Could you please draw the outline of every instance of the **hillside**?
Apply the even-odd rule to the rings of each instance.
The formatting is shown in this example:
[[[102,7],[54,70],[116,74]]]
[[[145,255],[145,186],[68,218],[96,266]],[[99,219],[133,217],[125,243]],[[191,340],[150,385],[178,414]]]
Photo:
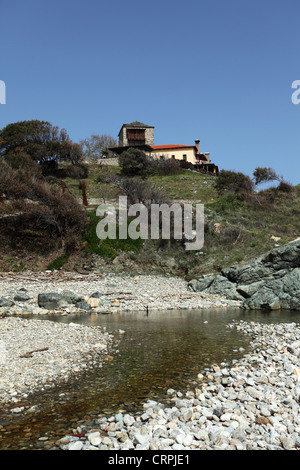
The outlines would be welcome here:
[[[181,243],[177,241],[107,240],[101,241],[96,237],[95,229],[99,219],[95,214],[96,209],[100,203],[116,202],[121,192],[116,180],[120,169],[116,166],[104,166],[90,165],[88,177],[85,179],[88,203],[85,210],[89,216],[90,224],[79,245],[71,252],[67,252],[64,246],[43,250],[42,246],[33,242],[28,247],[15,242],[13,233],[8,237],[1,234],[0,271],[22,271],[27,269],[35,271],[50,269],[76,270],[82,272],[89,270],[137,273],[154,272],[178,274],[189,279],[203,274],[219,272],[222,268],[242,263],[275,247],[286,243],[298,237],[300,233],[300,188],[296,187],[283,191],[273,188],[253,193],[244,198],[232,193],[218,197],[215,187],[215,177],[198,173],[188,170],[182,170],[177,174],[162,176],[151,176],[148,181],[173,202],[183,201],[193,203],[202,203],[205,207],[205,241],[202,251],[186,251]],[[80,181],[67,177],[62,179],[68,191],[82,200],[82,190]]]

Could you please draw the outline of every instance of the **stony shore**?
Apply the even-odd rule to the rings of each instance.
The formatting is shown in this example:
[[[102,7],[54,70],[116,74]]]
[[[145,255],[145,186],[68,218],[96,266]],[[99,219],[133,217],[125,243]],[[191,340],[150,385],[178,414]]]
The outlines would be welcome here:
[[[73,323],[66,324],[41,321],[54,314],[64,315],[85,313],[108,314],[124,311],[135,311],[177,309],[208,308],[227,307],[227,300],[219,296],[188,292],[185,280],[178,278],[150,276],[135,277],[97,274],[82,275],[74,273],[45,272],[43,273],[10,273],[0,274],[0,402],[18,402],[18,397],[54,385],[60,381],[67,381],[70,376],[78,375],[95,363],[99,366],[101,356],[105,355],[113,341],[118,341],[116,337],[112,338],[102,327],[88,327]],[[46,304],[41,308],[42,297]],[[16,406],[16,412],[21,411]]]
[[[45,272],[39,274],[31,273],[27,274],[23,273],[19,274],[11,273],[0,276],[0,315],[46,315],[55,313],[66,314],[87,311],[102,314],[124,311],[135,311],[154,310],[216,308],[230,306],[239,306],[240,302],[227,299],[219,295],[205,294],[188,290],[187,282],[183,279],[177,277],[157,276],[146,275],[133,277],[122,275],[109,274],[105,275],[99,274],[82,275],[74,273]],[[45,293],[52,293],[62,296],[74,293],[73,298],[62,298],[60,302],[45,302],[42,308],[38,296]]]
[[[23,411],[18,405],[20,398],[26,397],[31,393],[44,390],[59,383],[67,381],[72,376],[78,377],[81,373],[96,365],[101,366],[103,360],[109,351],[114,342],[114,338],[101,327],[90,327],[73,323],[64,324],[52,322],[48,320],[30,319],[25,319],[17,317],[7,317],[0,319],[0,403],[17,404],[11,411],[18,413]]]
[[[245,450],[260,449],[280,450],[300,449],[300,325],[295,323],[270,325],[242,322],[235,322],[227,327],[239,329],[240,333],[250,335],[252,348],[250,353],[230,364],[215,364],[208,370],[198,372],[198,385],[194,391],[166,390],[167,401],[163,403],[148,401],[143,406],[143,410],[136,414],[130,414],[125,411],[109,416],[99,415],[92,427],[74,424],[74,433],[56,441],[55,449],[72,450],[181,450],[186,449]],[[23,412],[18,406],[18,397],[52,385],[99,363],[99,359],[104,358],[115,339],[102,328],[72,324],[56,323],[39,319],[39,315],[79,313],[83,311],[102,314],[131,310],[143,310],[147,307],[151,310],[205,308],[219,308],[233,305],[239,307],[239,302],[228,302],[220,296],[188,291],[185,281],[178,278],[150,276],[129,277],[112,275],[76,275],[72,273],[49,273],[39,274],[8,274],[0,278],[0,298],[4,303],[0,309],[0,388],[2,401],[15,402],[14,413]],[[54,310],[40,307],[37,299],[40,293],[54,293],[60,295],[67,292],[72,301],[60,304],[59,308]],[[15,315],[38,315],[33,318],[20,318]]]
[[[264,325],[255,323],[239,322],[227,326],[240,329],[241,334],[251,335],[252,351],[239,360],[235,360],[231,366],[224,364],[216,364],[208,371],[198,374],[199,385],[194,392],[185,393],[169,389],[166,393],[169,397],[169,404],[149,400],[145,403],[141,412],[134,415],[123,411],[109,417],[100,415],[93,427],[86,428],[82,425],[74,429],[74,435],[66,436],[56,442],[57,449],[70,450],[181,450],[195,449],[202,450],[300,450],[300,325],[294,323],[286,324]]]

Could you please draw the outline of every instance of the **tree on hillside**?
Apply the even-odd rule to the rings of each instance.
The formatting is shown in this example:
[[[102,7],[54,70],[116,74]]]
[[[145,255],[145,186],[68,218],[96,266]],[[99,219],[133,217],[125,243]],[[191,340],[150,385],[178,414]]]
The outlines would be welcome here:
[[[5,157],[9,154],[15,153],[17,156],[20,152],[25,153],[31,157],[33,161],[43,164],[47,162],[58,162],[64,160],[74,160],[78,161],[82,156],[81,146],[72,143],[65,129],[58,130],[59,128],[46,121],[32,120],[30,121],[23,121],[10,124],[3,128],[0,132],[0,156]]]
[[[80,141],[81,146],[82,144],[84,158],[86,158],[96,162],[100,159],[113,156],[113,153],[108,149],[117,146],[117,141],[111,136],[107,134],[100,135],[96,134],[92,134],[90,138],[87,138]]]
[[[72,141],[67,141],[62,144],[61,151],[61,160],[68,161],[74,166],[78,165],[82,162],[83,158],[83,152],[82,145],[77,143],[73,143]]]
[[[148,173],[149,169],[150,160],[145,153],[141,150],[137,148],[130,148],[119,155],[119,163],[121,170],[122,175],[129,176],[137,176],[146,177]]]
[[[276,173],[272,168],[262,167],[256,167],[253,173],[254,179],[254,183],[256,186],[262,183],[273,181],[280,181],[281,177],[278,175]]]

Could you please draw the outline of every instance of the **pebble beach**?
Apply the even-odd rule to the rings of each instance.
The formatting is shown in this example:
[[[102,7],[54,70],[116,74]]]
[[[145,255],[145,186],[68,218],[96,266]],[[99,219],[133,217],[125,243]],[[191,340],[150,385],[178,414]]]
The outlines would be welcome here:
[[[165,391],[170,400],[168,404],[148,400],[139,414],[118,413],[109,417],[99,416],[93,427],[86,428],[82,426],[73,429],[77,435],[66,436],[56,442],[57,449],[68,450],[167,450],[171,451],[192,450],[300,450],[300,358],[300,325],[295,323],[270,325],[243,322],[228,325],[229,328],[238,328],[242,334],[250,335],[252,339],[252,351],[229,367],[225,364],[214,364],[208,372],[198,374],[199,385],[194,391],[184,392],[171,389]]]
[[[37,391],[42,391],[46,388],[53,387],[60,382],[67,382],[70,377],[78,377],[82,373],[95,366],[99,367],[114,342],[114,338],[101,327],[89,327],[74,323],[60,324],[45,320],[24,319],[17,317],[7,317],[0,319],[0,403],[17,404],[12,410],[13,413],[20,413],[24,410],[18,406],[19,400]]]
[[[230,306],[239,306],[241,302],[229,300],[221,296],[189,291],[186,280],[178,277],[146,275],[134,276],[110,274],[96,274],[82,275],[74,273],[66,273],[47,272],[39,274],[13,274],[0,277],[0,314],[19,315],[33,314],[38,315],[77,313],[81,310],[90,310],[94,313],[112,313],[122,311],[143,311],[147,308],[153,310],[187,309],[204,308],[216,308]],[[65,292],[73,292],[83,300],[85,304],[75,305],[70,303],[59,308],[40,308],[38,301],[39,294],[46,293],[56,293],[61,294]]]
[[[200,294],[188,291],[185,281],[179,278],[150,276],[127,277],[110,274],[105,276],[97,274],[81,275],[74,273],[45,272],[40,274],[32,273],[8,273],[0,277],[0,402],[18,402],[19,397],[49,387],[62,380],[67,381],[69,377],[77,375],[96,364],[99,366],[103,357],[108,354],[111,346],[119,338],[114,338],[106,332],[105,328],[84,326],[72,322],[67,324],[55,323],[46,320],[52,315],[89,314],[112,314],[122,311],[135,311],[177,309],[206,308],[215,308],[224,307],[233,303],[217,295]],[[64,293],[71,293],[77,302],[60,303],[56,308],[43,308],[39,306],[39,294],[55,293],[64,297]],[[123,332],[117,331],[117,336]],[[16,406],[16,412],[21,411]]]
[[[230,323],[227,327],[238,329],[241,335],[248,335],[251,339],[251,351],[231,364],[213,364],[209,370],[200,371],[196,378],[197,384],[194,391],[166,390],[166,401],[162,403],[150,400],[143,404],[143,409],[134,415],[122,410],[111,416],[99,415],[92,425],[74,424],[73,433],[57,440],[52,449],[68,450],[298,450],[300,446],[300,325],[296,323],[264,324],[242,321]],[[43,293],[54,293],[75,292],[85,303],[79,305],[90,313],[105,314],[129,310],[143,310],[147,307],[154,310],[202,308],[239,307],[239,302],[228,302],[222,297],[188,291],[185,281],[177,278],[144,276],[130,277],[112,275],[102,276],[95,275],[83,276],[65,273],[45,273],[27,276],[12,274],[0,279],[0,298],[4,300],[0,310],[0,383],[1,401],[13,404],[12,413],[24,412],[18,405],[20,396],[25,396],[46,386],[52,386],[101,363],[117,340],[103,328],[86,326],[73,323],[55,323],[47,320],[47,316],[56,313],[64,315],[83,311],[78,305],[64,304],[57,310],[41,308],[38,303],[38,294]]]

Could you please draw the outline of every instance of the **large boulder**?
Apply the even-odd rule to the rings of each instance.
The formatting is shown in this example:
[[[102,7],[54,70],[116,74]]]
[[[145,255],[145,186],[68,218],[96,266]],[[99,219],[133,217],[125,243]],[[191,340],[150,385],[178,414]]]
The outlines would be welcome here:
[[[254,259],[243,266],[233,266],[222,270],[221,273],[215,276],[208,276],[195,280],[189,282],[188,287],[190,290],[213,294],[219,294],[229,299],[236,300],[242,300],[241,307],[245,309],[266,309],[270,310],[281,309],[285,309],[300,310],[300,240],[295,240]]]
[[[201,280],[199,280],[195,290],[198,291],[202,291],[206,293],[213,294],[218,294],[232,300],[244,300],[244,298],[237,290],[236,284],[230,281],[225,277],[221,275],[218,275]]]
[[[38,304],[40,308],[44,308],[50,310],[54,310],[66,307],[69,305],[74,305],[78,308],[86,308],[86,303],[90,309],[90,307],[85,301],[82,297],[70,291],[65,291],[61,293],[49,292],[51,293],[42,293],[38,295]]]

